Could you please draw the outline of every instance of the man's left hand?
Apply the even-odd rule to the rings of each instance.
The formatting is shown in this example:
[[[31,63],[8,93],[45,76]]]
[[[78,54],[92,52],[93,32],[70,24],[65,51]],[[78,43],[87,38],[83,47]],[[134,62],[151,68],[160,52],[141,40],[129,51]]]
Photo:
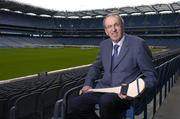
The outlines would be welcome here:
[[[120,94],[117,95],[122,99],[128,100],[132,100],[133,98],[126,95],[120,93]]]

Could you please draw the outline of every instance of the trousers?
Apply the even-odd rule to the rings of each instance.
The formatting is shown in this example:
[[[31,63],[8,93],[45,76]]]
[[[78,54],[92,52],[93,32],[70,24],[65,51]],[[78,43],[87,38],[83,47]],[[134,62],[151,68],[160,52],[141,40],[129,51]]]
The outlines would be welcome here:
[[[128,100],[120,99],[118,95],[113,93],[101,93],[89,92],[84,94],[73,98],[69,100],[70,111],[70,115],[72,115],[67,119],[121,119],[122,112],[123,112],[129,108],[131,102]],[[98,104],[100,109],[99,112],[99,117],[95,112],[95,105]]]

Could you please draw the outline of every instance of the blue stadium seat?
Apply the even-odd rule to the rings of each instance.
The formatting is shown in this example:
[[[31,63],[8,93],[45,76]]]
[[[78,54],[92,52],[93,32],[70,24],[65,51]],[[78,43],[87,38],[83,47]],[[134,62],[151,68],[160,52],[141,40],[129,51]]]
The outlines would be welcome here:
[[[39,102],[38,107],[38,109],[39,115],[42,117],[38,119],[50,119],[52,117],[53,111],[54,106],[56,101],[58,100],[59,96],[60,86],[54,86],[56,87],[52,87],[45,90],[40,94],[38,102]]]
[[[22,118],[31,119],[39,119],[39,116],[37,112],[38,98],[40,94],[41,93],[36,93],[38,92],[34,93],[33,93],[25,95],[17,99],[13,107],[11,108],[10,113],[10,119],[18,119]]]

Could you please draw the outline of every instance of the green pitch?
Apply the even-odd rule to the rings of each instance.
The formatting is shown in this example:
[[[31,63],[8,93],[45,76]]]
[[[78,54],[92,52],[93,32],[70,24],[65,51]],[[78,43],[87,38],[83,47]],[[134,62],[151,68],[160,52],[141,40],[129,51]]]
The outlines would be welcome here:
[[[98,48],[85,49],[79,48],[1,48],[0,51],[0,80],[2,80],[24,76],[33,74],[37,74],[38,72],[51,71],[71,67],[88,64],[92,63],[95,59],[98,51]]]
[[[88,64],[92,64],[95,59],[98,52],[98,48],[91,48],[87,49],[79,48],[1,48],[0,51],[0,80],[2,80],[14,78],[33,74],[36,74],[40,72],[45,72],[62,69],[70,67],[78,66]],[[153,49],[152,52],[156,52],[160,49]]]

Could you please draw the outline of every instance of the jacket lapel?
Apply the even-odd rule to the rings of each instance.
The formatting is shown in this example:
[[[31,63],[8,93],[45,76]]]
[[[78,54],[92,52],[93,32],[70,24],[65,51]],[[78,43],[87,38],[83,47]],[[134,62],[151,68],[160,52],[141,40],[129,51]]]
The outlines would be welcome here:
[[[126,55],[129,48],[128,47],[128,40],[126,36],[125,37],[125,38],[122,45],[118,58],[118,62],[115,66],[113,70],[119,65],[121,61],[125,56]]]

